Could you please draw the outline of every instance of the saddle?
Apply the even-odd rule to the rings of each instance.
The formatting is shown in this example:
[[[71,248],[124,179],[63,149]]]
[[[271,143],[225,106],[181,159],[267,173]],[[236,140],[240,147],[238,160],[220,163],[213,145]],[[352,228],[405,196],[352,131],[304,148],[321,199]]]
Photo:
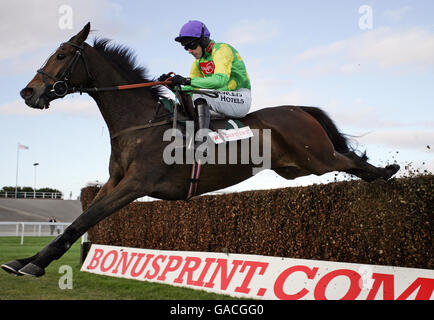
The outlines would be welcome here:
[[[195,134],[197,127],[197,117],[194,105],[190,95],[186,93],[181,92],[177,94],[178,101],[166,98],[160,98],[159,107],[156,112],[156,117],[158,117],[160,107],[163,111],[163,116],[169,116],[172,121],[174,129],[178,129],[185,135],[187,121],[195,121]],[[233,133],[241,128],[245,128],[245,126],[240,119],[231,119],[222,114],[211,111],[210,125],[209,128],[212,131],[210,135],[214,142],[217,144],[235,140],[239,140],[247,138],[246,136],[237,136]]]
[[[165,117],[169,116],[173,124],[173,128],[180,130],[183,136],[184,142],[183,149],[190,145],[195,145],[187,141],[187,124],[190,120],[195,122],[193,138],[196,134],[198,126],[197,123],[197,117],[194,105],[190,95],[182,92],[176,93],[177,101],[166,98],[160,98],[159,105],[156,111],[154,119],[161,117]],[[246,139],[254,136],[249,127],[247,127],[238,119],[230,119],[221,114],[211,112],[211,115],[209,128],[211,131],[208,135],[215,144],[227,143],[227,142]],[[193,198],[196,194],[202,165],[201,161],[194,160],[189,181],[190,185],[188,194],[186,200]]]

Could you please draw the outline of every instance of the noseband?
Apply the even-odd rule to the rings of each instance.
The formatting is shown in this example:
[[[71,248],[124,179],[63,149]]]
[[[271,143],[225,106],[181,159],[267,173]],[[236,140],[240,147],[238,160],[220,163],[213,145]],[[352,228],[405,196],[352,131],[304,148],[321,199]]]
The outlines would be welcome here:
[[[74,87],[74,91],[69,89],[68,82],[73,73],[78,62],[81,58],[84,64],[88,77],[88,79],[92,79],[88,67],[85,57],[84,50],[84,45],[78,45],[74,43],[70,42],[66,42],[63,44],[68,44],[72,46],[77,49],[73,58],[69,63],[67,67],[59,77],[54,76],[40,69],[36,71],[42,75],[43,82],[46,84],[46,93],[49,97],[50,95],[54,98],[59,97],[63,97],[68,94],[80,90],[75,88]],[[47,78],[49,78],[55,82],[50,84]]]

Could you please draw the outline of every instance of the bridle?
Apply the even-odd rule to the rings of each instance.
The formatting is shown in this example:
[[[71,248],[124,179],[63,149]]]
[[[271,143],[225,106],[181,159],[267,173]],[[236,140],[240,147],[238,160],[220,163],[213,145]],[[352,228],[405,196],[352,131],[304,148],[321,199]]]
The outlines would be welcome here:
[[[43,82],[46,84],[46,89],[45,94],[54,98],[59,97],[61,98],[65,96],[69,93],[77,92],[80,91],[80,88],[69,88],[68,82],[73,73],[78,62],[81,59],[83,62],[89,81],[93,79],[89,71],[88,65],[85,56],[84,49],[84,45],[80,45],[70,42],[66,42],[62,44],[68,44],[76,48],[75,55],[61,75],[57,77],[50,74],[41,69],[37,70],[38,73],[42,75]],[[47,78],[49,78],[55,82],[50,84]]]
[[[122,85],[111,87],[98,88],[94,87],[85,87],[82,85],[79,87],[71,87],[67,84],[74,71],[76,66],[80,59],[82,60],[88,77],[88,83],[92,82],[93,78],[90,74],[84,50],[84,45],[80,45],[70,42],[65,42],[62,44],[68,44],[77,49],[73,58],[69,63],[65,70],[59,77],[54,76],[41,69],[37,70],[38,73],[42,75],[43,82],[46,84],[46,89],[45,94],[50,98],[62,98],[68,94],[79,92],[80,94],[84,92],[89,93],[95,93],[107,91],[116,91],[141,88],[146,87],[150,87],[158,85],[163,85],[167,87],[171,84],[171,79],[169,78],[164,81],[147,82],[134,84]],[[50,84],[47,78],[49,78],[55,82]],[[169,75],[171,76],[176,75],[172,71]]]

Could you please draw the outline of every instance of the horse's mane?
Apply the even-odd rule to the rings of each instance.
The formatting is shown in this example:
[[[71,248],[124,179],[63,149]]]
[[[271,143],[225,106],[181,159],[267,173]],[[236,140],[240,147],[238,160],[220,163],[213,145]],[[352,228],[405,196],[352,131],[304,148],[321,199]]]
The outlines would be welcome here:
[[[116,44],[112,44],[110,39],[102,38],[94,38],[93,48],[99,52],[110,61],[116,65],[121,70],[122,70],[132,83],[136,83],[151,82],[155,80],[149,76],[148,68],[136,64],[136,56],[132,49],[122,45]],[[154,97],[158,97],[163,96],[161,86],[147,88]]]

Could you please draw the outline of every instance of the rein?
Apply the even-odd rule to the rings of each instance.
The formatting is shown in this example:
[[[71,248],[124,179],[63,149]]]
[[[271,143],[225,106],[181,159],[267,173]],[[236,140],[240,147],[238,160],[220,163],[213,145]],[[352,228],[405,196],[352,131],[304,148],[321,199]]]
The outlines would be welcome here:
[[[167,87],[171,84],[170,77],[164,81],[159,81],[142,83],[99,88],[93,87],[95,88],[73,87],[69,88],[68,82],[74,71],[77,64],[80,59],[83,61],[86,72],[89,80],[93,79],[90,73],[84,51],[85,49],[83,45],[78,45],[71,42],[65,42],[64,44],[70,45],[76,49],[75,55],[68,65],[63,73],[59,77],[52,75],[41,69],[38,69],[37,72],[42,75],[43,82],[47,85],[46,94],[55,96],[56,97],[65,97],[67,94],[79,92],[93,93],[109,91],[117,91],[150,87],[158,85],[163,85]],[[49,84],[47,77],[54,81],[54,84]],[[170,76],[177,75],[172,72],[168,74]]]
[[[70,93],[80,92],[80,93],[84,92],[89,93],[94,93],[110,91],[120,91],[124,90],[137,89],[147,87],[151,87],[159,85],[163,85],[167,87],[172,83],[170,79],[170,78],[164,81],[159,81],[142,83],[123,85],[115,86],[111,87],[95,88],[97,87],[91,88],[73,87],[70,89]],[[173,72],[170,74],[174,74]]]

